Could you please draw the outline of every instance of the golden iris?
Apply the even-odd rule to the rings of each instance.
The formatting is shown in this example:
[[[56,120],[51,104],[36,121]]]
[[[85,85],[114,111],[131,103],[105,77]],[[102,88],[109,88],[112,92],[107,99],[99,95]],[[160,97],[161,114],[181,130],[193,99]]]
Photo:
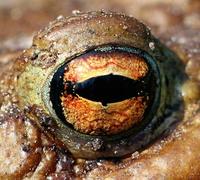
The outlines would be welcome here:
[[[151,65],[150,61],[146,60],[148,55],[144,56],[141,51],[130,47],[121,47],[116,45],[114,46],[107,46],[95,49],[73,59],[59,68],[51,82],[51,99],[54,108],[58,116],[65,122],[66,122],[79,132],[94,135],[108,135],[117,134],[129,129],[134,126],[140,124],[148,110],[151,109],[152,104],[155,99],[155,91],[159,94],[157,89],[159,89],[159,79],[158,72]],[[149,55],[147,59],[152,59]]]

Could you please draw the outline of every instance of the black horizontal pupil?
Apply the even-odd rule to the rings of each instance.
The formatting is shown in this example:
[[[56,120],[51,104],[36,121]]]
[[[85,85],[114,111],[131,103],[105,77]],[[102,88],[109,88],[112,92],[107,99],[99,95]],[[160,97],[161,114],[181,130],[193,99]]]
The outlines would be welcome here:
[[[147,91],[147,84],[144,82],[147,82],[144,78],[140,80],[135,80],[119,75],[108,74],[110,75],[105,75],[101,76],[93,77],[82,82],[76,83],[69,81],[66,82],[66,88],[67,86],[66,92],[67,94],[71,94],[75,96],[76,94],[82,97],[93,101],[100,102],[105,106],[109,103],[119,102],[130,98],[140,96],[144,96]]]

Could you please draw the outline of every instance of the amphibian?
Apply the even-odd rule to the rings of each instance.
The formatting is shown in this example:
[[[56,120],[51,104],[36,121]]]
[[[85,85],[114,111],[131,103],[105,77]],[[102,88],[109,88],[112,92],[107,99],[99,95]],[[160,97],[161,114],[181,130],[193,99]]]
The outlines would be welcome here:
[[[199,68],[197,73],[185,71],[188,64],[184,56],[180,57],[182,49],[170,46],[177,51],[177,54],[168,48],[152,35],[150,31],[145,25],[134,18],[120,14],[100,12],[81,13],[71,17],[62,17],[52,22],[45,28],[36,34],[31,47],[20,53],[10,55],[4,66],[1,66],[0,97],[0,153],[0,178],[20,179],[25,178],[41,179],[45,178],[56,179],[84,178],[89,179],[126,179],[130,178],[141,179],[163,179],[184,179],[190,178],[197,179],[200,174],[199,154],[200,140],[199,122],[200,118],[199,110],[200,106],[199,101],[200,94],[199,85]],[[102,87],[106,80],[108,87],[103,94],[95,92]],[[118,85],[121,93],[114,94],[112,87],[117,88],[116,82],[122,82]],[[128,82],[134,93],[127,94],[129,88],[125,87]],[[199,63],[198,57],[190,63]],[[109,124],[105,121],[109,119]]]

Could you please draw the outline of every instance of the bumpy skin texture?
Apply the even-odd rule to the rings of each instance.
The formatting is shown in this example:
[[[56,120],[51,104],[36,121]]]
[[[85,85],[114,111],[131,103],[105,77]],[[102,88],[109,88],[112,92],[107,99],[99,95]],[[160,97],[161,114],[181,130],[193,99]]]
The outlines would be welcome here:
[[[139,152],[135,152],[129,157],[123,158],[118,161],[105,160],[91,161],[82,160],[73,158],[61,141],[48,132],[54,131],[51,128],[54,123],[43,108],[31,104],[32,101],[37,101],[36,97],[30,95],[30,88],[25,86],[26,89],[19,88],[16,90],[19,75],[24,72],[29,62],[26,58],[33,57],[31,62],[35,67],[39,66],[45,68],[51,67],[55,62],[55,54],[49,56],[51,47],[48,47],[48,38],[52,39],[59,36],[60,33],[53,33],[45,37],[48,33],[49,28],[38,34],[34,40],[34,43],[47,51],[41,55],[47,61],[35,61],[32,52],[33,47],[22,54],[15,61],[17,53],[9,54],[2,56],[1,61],[0,104],[1,108],[0,113],[0,153],[0,178],[5,179],[23,179],[21,178],[44,179],[45,177],[60,178],[71,178],[102,179],[177,179],[197,179],[200,175],[199,153],[200,143],[200,137],[199,122],[200,118],[199,89],[199,63],[200,65],[199,55],[198,30],[184,31],[180,32],[176,39],[166,40],[167,44],[178,53],[185,65],[185,70],[188,75],[189,79],[183,86],[184,110],[183,117],[180,117],[179,122],[165,137],[160,137],[158,140]],[[60,20],[51,23],[50,28],[59,24]],[[69,54],[74,52],[67,47]],[[186,43],[181,41],[184,36]],[[56,32],[56,28],[53,28],[53,32]],[[27,101],[23,101],[25,96]],[[168,117],[172,119],[178,117]],[[18,97],[19,91],[21,98]],[[88,47],[82,47],[83,50]],[[193,86],[193,90],[189,89]]]

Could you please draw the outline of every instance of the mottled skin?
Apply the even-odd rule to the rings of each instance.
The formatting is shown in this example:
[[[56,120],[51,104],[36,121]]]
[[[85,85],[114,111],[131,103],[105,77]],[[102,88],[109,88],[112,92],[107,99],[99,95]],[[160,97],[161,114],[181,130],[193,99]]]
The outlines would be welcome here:
[[[45,109],[41,106],[37,106],[31,103],[41,104],[41,100],[37,99],[37,94],[32,95],[29,87],[18,84],[18,78],[30,62],[35,67],[39,66],[47,69],[56,63],[54,60],[57,54],[51,54],[48,40],[53,40],[60,35],[61,32],[57,33],[50,32],[56,32],[56,28],[51,29],[48,35],[48,28],[37,34],[34,40],[32,48],[22,53],[15,62],[15,54],[8,56],[4,68],[1,68],[0,101],[1,110],[0,113],[0,120],[1,124],[0,129],[0,147],[1,151],[0,158],[0,177],[3,179],[25,178],[42,179],[45,177],[62,178],[81,178],[85,177],[88,179],[143,179],[197,179],[200,175],[200,166],[199,162],[200,158],[199,150],[200,146],[200,132],[199,128],[200,124],[199,83],[199,54],[195,54],[193,59],[189,61],[184,53],[193,47],[199,46],[198,41],[190,47],[179,45],[176,41],[169,44],[178,54],[185,65],[188,79],[183,86],[184,111],[182,117],[169,117],[169,119],[177,118],[178,122],[165,137],[160,137],[158,140],[139,152],[135,152],[129,157],[123,158],[118,161],[102,160],[87,161],[79,159],[75,159],[68,151],[64,144],[51,134],[54,121],[48,116]],[[81,44],[81,47],[63,46],[58,49],[62,51],[67,49],[70,56],[79,48],[82,52],[88,47]],[[36,46],[47,51],[40,56],[46,61],[35,61],[33,51]],[[62,20],[50,24],[50,28],[56,25],[62,24]],[[191,66],[197,69],[195,72],[191,71]],[[139,41],[144,49],[142,41]],[[73,41],[77,41],[80,39],[73,39]],[[110,38],[106,40],[110,43]],[[194,87],[191,91],[189,87]],[[190,36],[193,36],[191,31]],[[194,33],[195,37],[198,34]]]

